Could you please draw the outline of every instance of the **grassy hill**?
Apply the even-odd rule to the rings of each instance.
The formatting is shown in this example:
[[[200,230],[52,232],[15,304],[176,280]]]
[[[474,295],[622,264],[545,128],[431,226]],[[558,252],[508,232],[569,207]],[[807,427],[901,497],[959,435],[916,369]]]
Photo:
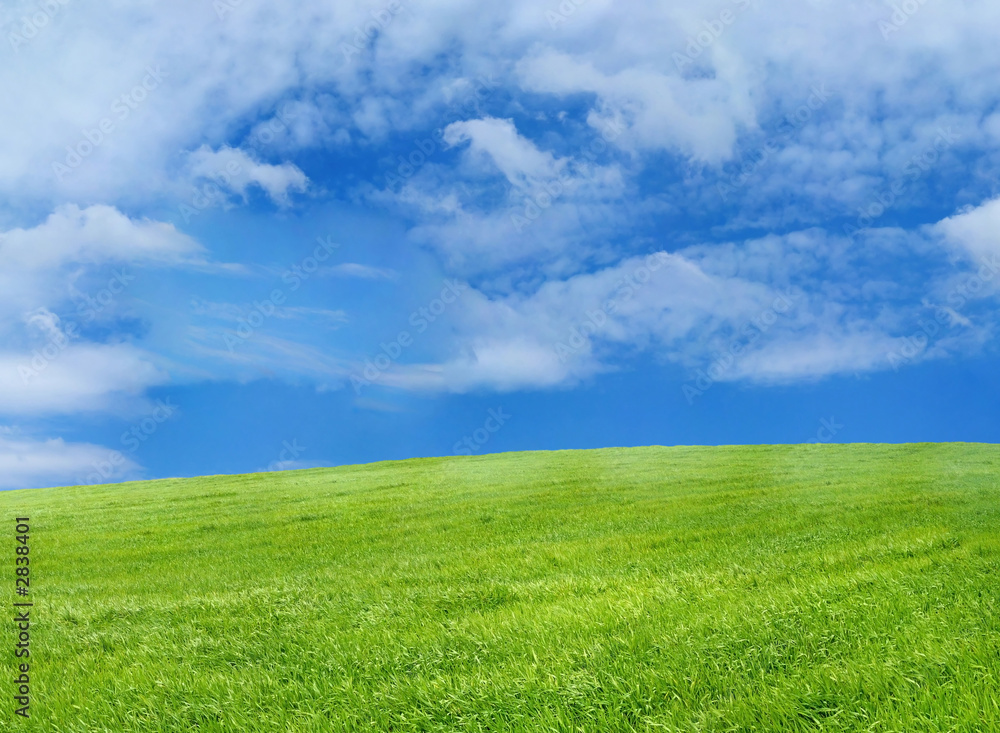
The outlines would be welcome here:
[[[1000,728],[1000,447],[971,444],[606,449],[416,460],[331,469],[0,493],[10,592],[13,588],[14,516],[31,517],[32,695],[30,723],[13,716],[14,654],[4,651],[1,730],[144,732],[163,731],[982,731]],[[2,643],[13,651],[15,628],[8,622]]]

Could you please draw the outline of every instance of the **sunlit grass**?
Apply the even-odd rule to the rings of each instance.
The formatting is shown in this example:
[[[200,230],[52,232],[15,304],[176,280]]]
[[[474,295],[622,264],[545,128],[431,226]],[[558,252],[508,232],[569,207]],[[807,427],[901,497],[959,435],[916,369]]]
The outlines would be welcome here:
[[[310,471],[0,493],[3,517],[30,515],[34,610],[32,722],[15,721],[9,696],[1,727],[54,731],[672,731],[1000,731],[1000,447],[966,444],[617,449],[420,460]],[[13,653],[5,654],[4,678],[13,680]]]

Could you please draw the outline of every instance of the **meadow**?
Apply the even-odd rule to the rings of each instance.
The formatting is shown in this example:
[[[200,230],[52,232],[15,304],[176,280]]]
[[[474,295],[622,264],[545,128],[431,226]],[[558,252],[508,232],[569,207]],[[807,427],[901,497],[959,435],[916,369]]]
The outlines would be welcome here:
[[[86,732],[225,731],[964,731],[1000,731],[1000,447],[976,444],[631,448],[424,459],[302,471],[0,493],[8,597],[14,599],[15,517],[31,517],[31,719],[14,716],[15,625],[4,623],[0,730]]]

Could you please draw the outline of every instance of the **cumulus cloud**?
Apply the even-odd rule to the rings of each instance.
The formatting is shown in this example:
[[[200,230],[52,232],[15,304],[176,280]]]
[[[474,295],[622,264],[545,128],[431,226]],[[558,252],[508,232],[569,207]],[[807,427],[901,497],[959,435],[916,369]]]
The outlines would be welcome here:
[[[488,157],[512,185],[526,186],[557,177],[565,165],[565,161],[558,160],[550,153],[539,150],[536,145],[519,134],[512,120],[488,118],[455,122],[445,128],[443,137],[448,144],[454,146],[464,142],[469,142],[470,153],[480,157]]]
[[[70,414],[118,409],[135,412],[145,404],[143,396],[146,389],[169,382],[169,374],[156,356],[129,344],[102,344],[77,341],[53,327],[50,338],[23,352],[0,351],[0,415],[37,415]]]
[[[943,220],[933,227],[934,230],[944,236],[947,241],[975,259],[995,262],[1000,253],[1000,198],[996,198]]]
[[[16,228],[0,232],[0,254],[7,269],[37,270],[54,268],[70,262],[98,263],[111,261],[148,262],[167,264],[179,264],[204,255],[204,249],[191,237],[180,232],[171,224],[145,219],[132,220],[110,205],[94,205],[82,209],[73,203],[60,206],[41,223],[31,229]]]
[[[0,82],[20,103],[5,116],[5,134],[0,141],[0,189],[22,196],[77,195],[134,198],[174,188],[171,173],[181,151],[235,144],[281,101],[297,97],[303,114],[287,123],[286,143],[325,147],[331,137],[347,140],[434,125],[455,82],[493,73],[514,93],[521,89],[559,99],[589,97],[593,121],[618,113],[628,124],[619,144],[636,149],[664,148],[703,162],[727,160],[743,133],[752,133],[776,107],[820,82],[829,81],[852,114],[827,135],[841,145],[870,133],[889,145],[914,128],[897,122],[938,123],[944,98],[951,101],[957,117],[973,116],[993,94],[986,80],[997,70],[997,60],[976,50],[990,38],[1000,10],[987,0],[970,0],[954,7],[926,3],[887,39],[879,24],[892,21],[893,9],[876,3],[834,4],[778,0],[765,11],[755,2],[633,3],[626,14],[616,4],[594,0],[567,11],[556,4],[548,11],[526,0],[484,7],[473,3],[431,2],[418,13],[404,11],[374,23],[369,2],[304,3],[294,15],[274,6],[241,4],[219,18],[211,4],[184,0],[163,7],[112,0],[97,14],[66,5],[57,18],[7,56]],[[55,181],[50,168],[101,125],[108,118],[115,126],[69,177]],[[39,62],[58,53],[74,58],[57,76],[46,72]],[[10,5],[3,25],[16,34],[23,12]],[[162,77],[153,90],[142,91],[151,67]],[[427,78],[429,67],[441,78]]]
[[[478,388],[505,390],[573,385],[596,374],[614,369],[621,349],[650,348],[672,360],[687,363],[706,355],[706,342],[718,334],[736,329],[769,307],[781,295],[764,284],[710,275],[683,256],[661,252],[646,257],[630,258],[606,269],[547,282],[532,294],[490,298],[477,290],[466,294],[452,324],[457,333],[456,355],[437,364],[402,365],[385,374],[382,383],[403,388],[462,392]]]
[[[0,415],[46,415],[113,410],[134,411],[142,407],[144,390],[170,381],[163,358],[114,336],[98,342],[87,336],[82,327],[108,321],[136,291],[137,267],[180,267],[211,270],[203,246],[170,224],[143,218],[132,219],[111,206],[95,205],[84,208],[66,203],[34,227],[9,229],[0,233],[0,314],[4,316],[0,329],[5,344],[0,351]],[[69,308],[83,315],[68,320],[59,316]],[[90,290],[95,282],[101,289]]]
[[[108,463],[109,449],[89,443],[71,443],[58,438],[43,440],[20,436],[8,429],[0,429],[0,490],[77,484],[82,483],[86,475],[93,472],[95,465]],[[130,459],[123,457],[107,478],[111,480],[133,477],[138,474],[140,467]]]
[[[381,192],[374,200],[387,200],[415,214],[417,222],[411,231],[413,240],[433,246],[448,258],[448,264],[463,274],[492,271],[528,260],[553,272],[563,272],[586,259],[600,237],[618,226],[624,213],[618,206],[626,189],[621,169],[615,164],[597,165],[593,156],[557,157],[520,133],[512,120],[489,117],[452,123],[444,129],[443,140],[453,146],[468,145],[464,151],[468,176],[458,184],[445,172],[434,166],[426,166],[395,192]]]
[[[562,53],[549,50],[523,62],[520,67],[523,83],[529,90],[569,96],[582,93],[596,94],[602,103],[599,110],[595,110],[590,119],[595,128],[607,127],[613,118],[624,118],[626,129],[621,135],[613,135],[618,145],[636,148],[667,148],[704,162],[719,162],[731,157],[739,126],[752,126],[755,122],[752,105],[723,78],[691,80],[642,68],[632,68],[610,73],[602,72],[587,61]]]
[[[32,227],[9,229],[0,233],[0,333],[10,334],[20,321],[23,314],[41,308],[55,309],[73,297],[86,297],[80,290],[107,288],[112,280],[111,289],[119,295],[128,289],[135,278],[135,271],[128,266],[210,268],[204,248],[191,237],[178,231],[172,224],[141,218],[130,218],[111,206],[97,205],[82,208],[74,204],[66,204],[59,207],[40,223]]]
[[[192,177],[210,180],[225,189],[245,198],[249,187],[255,185],[264,191],[274,203],[283,206],[290,205],[290,192],[304,192],[308,185],[308,177],[296,166],[287,162],[280,165],[262,163],[255,160],[244,150],[225,146],[214,152],[206,145],[189,154],[188,165]]]
[[[463,297],[463,307],[452,319],[454,353],[437,363],[396,364],[379,381],[402,389],[463,392],[475,389],[514,390],[572,386],[595,375],[620,368],[629,355],[643,351],[692,373],[713,368],[713,381],[746,381],[769,384],[811,381],[834,375],[864,373],[975,350],[989,337],[989,323],[971,324],[967,318],[934,302],[929,294],[944,286],[945,280],[926,281],[918,276],[882,282],[887,260],[899,262],[894,240],[875,237],[857,241],[814,230],[723,245],[697,245],[675,253],[661,252],[623,260],[613,266],[561,279],[549,279],[532,292],[489,296],[476,289]],[[943,318],[930,344],[920,324]],[[908,237],[909,247],[924,246],[916,235]]]

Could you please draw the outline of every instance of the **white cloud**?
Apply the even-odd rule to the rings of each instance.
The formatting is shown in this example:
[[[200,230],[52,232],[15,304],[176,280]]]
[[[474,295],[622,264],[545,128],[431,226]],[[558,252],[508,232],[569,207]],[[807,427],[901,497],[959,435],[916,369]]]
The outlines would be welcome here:
[[[0,353],[0,414],[45,415],[112,410],[135,411],[143,405],[145,389],[170,381],[164,359],[129,343],[112,338],[104,344],[86,340],[80,324],[97,323],[111,316],[136,294],[137,267],[186,267],[210,271],[202,246],[167,223],[127,217],[112,206],[96,205],[83,208],[69,204],[59,207],[37,226],[0,231],[0,333],[5,341]],[[63,322],[55,312],[64,312],[71,298],[83,298],[80,304],[91,303],[82,319]],[[96,283],[101,290],[80,293]]]
[[[357,263],[342,263],[337,265],[328,267],[321,268],[319,273],[324,276],[353,278],[375,280],[393,280],[397,279],[399,275],[396,271],[389,268],[380,268]]]
[[[111,288],[117,296],[129,290],[136,276],[132,266],[211,268],[205,257],[205,250],[191,237],[176,230],[171,224],[145,219],[131,219],[111,206],[95,205],[82,208],[70,203],[59,207],[42,222],[31,228],[15,228],[0,232],[0,334],[8,334],[22,319],[22,314],[42,308],[53,309],[74,297],[82,297],[80,290]]]
[[[603,108],[591,116],[592,125],[598,129],[611,129],[609,136],[622,147],[643,148],[667,148],[706,162],[717,162],[730,158],[739,126],[749,127],[755,124],[753,108],[728,80],[722,78],[687,80],[675,74],[658,72],[645,68],[630,68],[611,73],[601,72],[591,63],[560,52],[548,51],[523,61],[520,68],[524,86],[533,91],[565,95],[584,93],[597,93]],[[627,128],[620,136],[616,128],[622,124]],[[624,123],[615,123],[615,119],[624,119]]]
[[[0,233],[0,255],[7,271],[14,269],[35,270],[56,268],[68,262],[96,263],[109,262],[149,262],[175,265],[199,258],[204,254],[203,248],[189,236],[180,232],[171,224],[143,219],[133,220],[109,205],[95,205],[82,209],[73,203],[60,206],[40,224],[30,229],[15,228]]]
[[[364,39],[372,11],[370,2],[303,2],[293,14],[278,6],[241,4],[220,19],[209,2],[190,0],[153,6],[110,0],[97,13],[83,5],[67,6],[31,40],[8,53],[0,83],[18,102],[6,111],[0,146],[0,190],[20,197],[137,198],[177,188],[171,175],[181,151],[241,143],[237,138],[288,97],[304,103],[282,144],[324,145],[329,137],[377,136],[434,123],[454,83],[493,73],[509,88],[516,79],[528,90],[558,98],[593,96],[593,119],[619,112],[629,125],[619,144],[632,148],[664,147],[707,162],[727,159],[743,129],[752,132],[765,112],[826,80],[834,86],[852,114],[827,137],[840,145],[874,129],[888,143],[916,126],[898,123],[935,121],[953,89],[956,115],[969,116],[995,100],[996,59],[977,50],[991,39],[1000,14],[995,2],[971,0],[957,4],[928,3],[886,42],[877,24],[892,17],[892,8],[877,3],[823,4],[777,0],[765,11],[751,2],[633,3],[625,13],[614,3],[593,0],[578,7],[553,29],[543,7],[525,0],[491,6],[447,0],[425,3],[418,14],[405,9]],[[105,119],[115,126],[84,162],[63,180],[55,180],[51,169]],[[162,78],[122,120],[114,109],[149,77],[149,66]],[[707,28],[719,27],[688,67],[676,61]],[[9,3],[0,18],[5,29],[17,31],[25,10]],[[72,59],[55,74],[45,67],[47,59]],[[862,131],[849,129],[859,116],[869,118]],[[731,11],[735,21],[719,25],[722,10]],[[361,52],[344,56],[343,45],[357,49],[359,33]]]
[[[870,326],[859,324],[858,331],[826,326],[822,331],[803,334],[780,334],[775,340],[765,341],[762,347],[733,360],[733,366],[721,372],[717,381],[739,381],[746,380],[759,383],[787,383],[814,380],[831,375],[861,373],[884,369],[890,364],[889,355],[900,350],[903,343],[901,339],[881,332]]]
[[[713,336],[737,328],[769,307],[779,295],[766,285],[745,280],[712,276],[684,257],[663,252],[645,258],[631,258],[593,273],[577,275],[561,281],[548,281],[532,294],[490,298],[477,290],[466,294],[452,324],[457,333],[456,355],[437,364],[402,365],[386,372],[381,383],[404,388],[462,392],[478,388],[505,390],[571,385],[598,373],[615,369],[622,350],[650,349],[676,362],[691,363],[704,356]]]
[[[625,188],[622,172],[617,165],[596,165],[584,158],[557,157],[520,134],[511,120],[486,118],[453,123],[444,130],[444,140],[453,146],[467,142],[465,180],[456,185],[451,175],[430,164],[407,181],[398,192],[381,192],[372,197],[377,201],[390,201],[415,214],[418,222],[410,234],[416,241],[430,244],[447,257],[449,266],[463,274],[494,271],[501,267],[529,261],[553,274],[576,269],[598,245],[596,241],[619,225],[624,213],[614,205],[619,205]]]
[[[1000,198],[996,198],[981,205],[945,219],[938,223],[933,229],[944,236],[948,242],[976,260],[995,262],[1000,253]]]
[[[319,148],[383,163],[378,143],[412,130],[440,129],[461,156],[440,152],[396,190],[367,200],[399,204],[412,217],[411,238],[438,253],[451,271],[490,277],[455,321],[454,348],[429,364],[405,367],[385,378],[436,389],[567,385],[615,366],[639,349],[687,367],[698,365],[793,283],[804,293],[802,304],[730,371],[732,378],[782,380],[877,368],[878,354],[905,330],[918,301],[904,267],[920,241],[885,235],[875,263],[844,242],[815,231],[786,234],[794,222],[856,215],[946,125],[959,131],[962,143],[980,151],[969,188],[996,178],[998,59],[985,53],[1000,24],[1000,5],[994,2],[926,3],[886,40],[878,28],[894,11],[880,2],[810,3],[782,0],[757,9],[750,2],[631,3],[627,10],[606,0],[546,6],[524,0],[495,4],[431,0],[366,34],[371,3],[304,1],[293,12],[275,4],[240,3],[221,19],[205,0],[150,4],[111,0],[97,9],[70,3],[49,26],[5,56],[0,81],[10,100],[0,136],[0,189],[10,206],[0,212],[0,332],[7,340],[0,356],[0,411],[31,413],[102,409],[170,378],[163,360],[131,344],[72,339],[32,386],[20,384],[17,367],[63,332],[55,317],[71,286],[103,265],[134,264],[207,268],[205,250],[170,225],[121,213],[162,210],[190,200],[190,183],[221,178],[230,192],[243,198],[256,186],[281,207],[310,186],[305,170]],[[313,334],[300,343],[262,333],[237,357],[220,348],[219,329],[197,325],[188,330],[195,356],[261,371],[342,376],[346,359]],[[637,265],[630,254],[662,246],[674,249],[670,265],[626,301],[566,360],[554,351]],[[768,142],[778,146],[739,194],[737,212],[709,235],[684,231],[685,221],[720,211],[711,178],[727,160],[740,167]],[[960,251],[977,258],[997,254],[997,201],[943,220],[934,230]],[[819,85],[830,88],[830,102],[807,123],[782,137],[781,124]],[[304,306],[276,311],[284,321],[341,322],[341,310]],[[391,271],[345,262],[325,274],[387,278]],[[774,228],[775,235],[719,244],[719,230]],[[0,26],[17,29],[26,3],[0,8]],[[8,223],[25,212],[54,212],[36,227]],[[353,181],[333,156],[320,162],[338,182]],[[469,106],[471,80],[486,77],[496,81]],[[643,216],[649,213],[665,243],[650,244]],[[584,159],[591,142],[610,144],[604,157]],[[918,181],[897,206],[919,207]],[[52,171],[72,156],[83,159],[65,176]],[[934,165],[946,174],[956,161],[949,151]],[[215,316],[238,320],[235,310],[220,307]],[[718,26],[723,8],[739,16]],[[550,26],[549,7],[565,21]]]
[[[188,156],[188,165],[191,175],[197,178],[207,179],[245,198],[249,187],[254,184],[264,190],[274,203],[283,206],[290,205],[289,192],[304,192],[308,185],[308,177],[296,166],[287,162],[280,165],[273,165],[256,161],[244,150],[225,146],[214,152],[207,146],[203,146]]]
[[[136,413],[145,403],[142,395],[149,387],[163,385],[169,381],[169,373],[158,363],[161,359],[129,344],[99,344],[73,341],[59,331],[54,336],[34,349],[23,352],[0,351],[0,414],[33,415],[66,414],[117,409]]]
[[[485,118],[452,123],[445,128],[443,137],[448,144],[454,146],[464,142],[470,142],[470,152],[475,156],[488,157],[512,185],[526,186],[557,177],[564,166],[566,161],[559,161],[550,153],[541,151],[530,141],[519,134],[512,120],[508,119]]]
[[[931,293],[945,292],[948,278],[969,280],[959,272],[929,283],[921,276],[884,281],[885,270],[926,245],[915,235],[877,235],[855,241],[815,229],[737,243],[693,246],[679,252],[627,259],[594,272],[547,280],[531,292],[489,296],[475,289],[463,297],[463,308],[453,316],[454,339],[450,355],[435,363],[397,364],[380,379],[383,384],[404,389],[463,392],[481,388],[503,390],[571,386],[594,375],[620,368],[634,352],[648,352],[691,373],[721,361],[726,365],[713,376],[714,381],[747,381],[772,384],[815,380],[833,375],[871,372],[976,350],[989,335],[989,323],[975,323],[928,300]],[[942,316],[960,327],[941,326],[930,343],[920,339],[921,325]]]
[[[108,481],[135,476],[141,468],[133,461],[124,456],[117,466],[112,466],[108,459],[111,452],[107,448],[87,443],[68,443],[61,439],[39,440],[19,436],[3,430],[0,434],[0,489],[12,489],[35,488],[83,483],[85,475],[95,472],[95,465],[108,465]]]

